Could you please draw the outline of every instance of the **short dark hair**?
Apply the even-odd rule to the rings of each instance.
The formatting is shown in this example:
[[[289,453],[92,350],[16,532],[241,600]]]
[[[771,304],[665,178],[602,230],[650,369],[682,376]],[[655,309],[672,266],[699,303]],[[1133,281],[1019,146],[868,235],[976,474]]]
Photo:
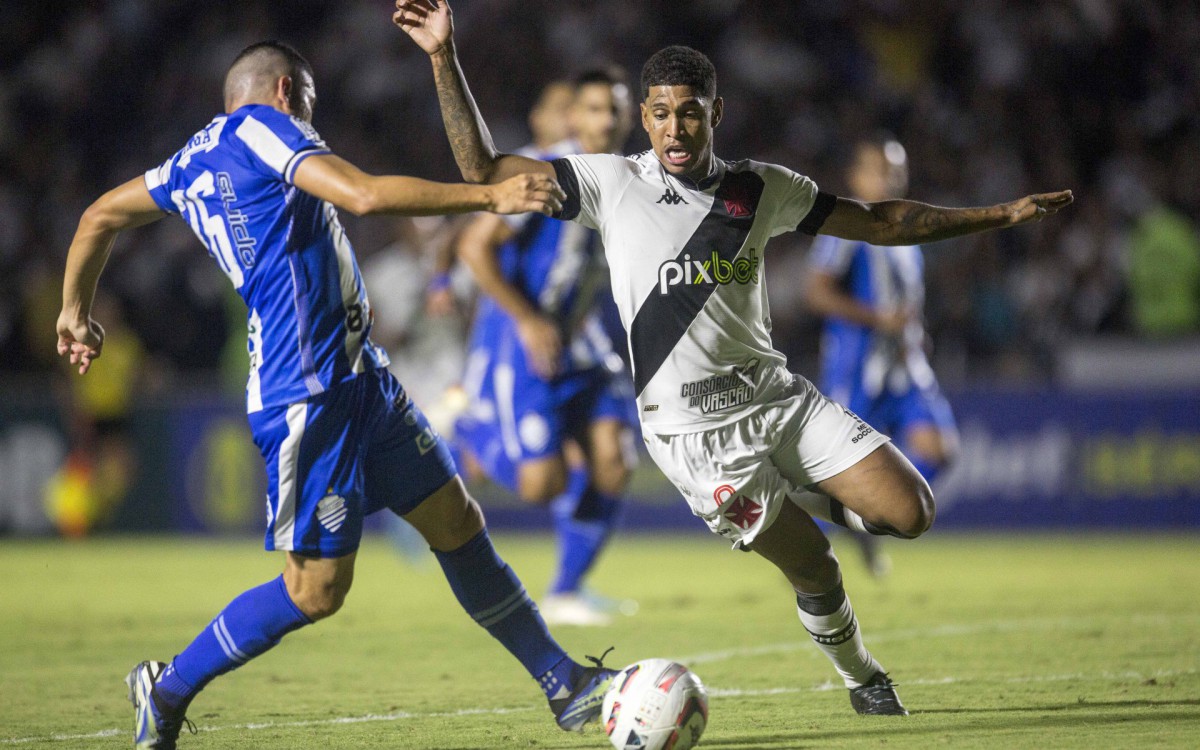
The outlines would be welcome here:
[[[310,64],[296,49],[285,43],[274,40],[268,40],[253,44],[242,50],[231,64],[226,74],[224,85],[224,97],[226,106],[262,86],[270,83],[273,76],[288,75],[299,85],[305,72],[309,80],[313,80],[313,72]],[[299,111],[301,106],[303,85],[293,87],[290,104]]]
[[[260,52],[271,51],[282,57],[289,69],[289,74],[294,77],[301,72],[307,72],[311,78],[314,74],[311,65],[295,48],[288,44],[277,40],[266,40],[249,45],[240,52],[230,66],[231,69],[244,59]]]
[[[611,86],[628,84],[628,77],[624,68],[617,65],[606,65],[585,70],[574,78],[573,83],[576,89],[586,85],[595,84],[602,84]]]
[[[643,67],[641,75],[642,99],[646,98],[651,87],[663,85],[670,86],[688,86],[707,98],[716,98],[716,70],[709,58],[697,50],[681,45],[674,45],[662,49],[650,57]]]

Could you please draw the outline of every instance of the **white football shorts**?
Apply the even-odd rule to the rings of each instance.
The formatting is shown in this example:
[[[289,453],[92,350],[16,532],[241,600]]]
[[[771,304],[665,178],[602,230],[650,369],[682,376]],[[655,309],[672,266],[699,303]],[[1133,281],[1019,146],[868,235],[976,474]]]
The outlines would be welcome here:
[[[670,435],[644,434],[644,440],[651,457],[687,500],[693,514],[703,519],[713,532],[732,540],[734,547],[749,545],[758,534],[771,525],[791,493],[804,492],[805,487],[844,471],[890,440],[847,409],[823,395],[805,378],[794,375],[792,388],[777,401],[757,407],[735,422],[701,432]]]

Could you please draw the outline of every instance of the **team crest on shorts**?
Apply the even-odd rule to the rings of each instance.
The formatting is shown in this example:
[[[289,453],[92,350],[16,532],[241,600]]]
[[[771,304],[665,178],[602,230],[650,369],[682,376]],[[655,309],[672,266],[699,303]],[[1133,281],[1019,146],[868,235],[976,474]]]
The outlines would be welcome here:
[[[332,533],[336,533],[341,527],[348,514],[345,499],[338,495],[328,495],[320,500],[317,505],[317,518],[322,526]]]
[[[749,528],[761,517],[763,510],[762,505],[739,493],[729,484],[719,486],[714,492],[713,496],[720,510],[723,506],[722,515],[733,524],[744,530]]]
[[[763,510],[761,505],[743,495],[739,495],[729,505],[722,515],[735,525],[744,530],[749,528],[761,517]]]

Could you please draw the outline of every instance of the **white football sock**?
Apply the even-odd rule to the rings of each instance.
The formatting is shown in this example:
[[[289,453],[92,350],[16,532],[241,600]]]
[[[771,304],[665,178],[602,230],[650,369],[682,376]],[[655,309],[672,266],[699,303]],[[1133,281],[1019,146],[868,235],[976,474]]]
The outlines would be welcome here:
[[[864,646],[852,608],[841,584],[835,590],[821,595],[797,594],[798,612],[800,620],[818,647],[832,662],[848,688],[857,688],[865,684],[877,673],[883,671]]]

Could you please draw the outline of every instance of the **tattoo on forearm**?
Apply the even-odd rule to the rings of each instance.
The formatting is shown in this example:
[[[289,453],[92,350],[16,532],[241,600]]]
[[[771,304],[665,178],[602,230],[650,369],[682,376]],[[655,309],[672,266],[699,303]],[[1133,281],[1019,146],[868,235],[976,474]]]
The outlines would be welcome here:
[[[440,59],[434,69],[436,87],[446,132],[458,166],[464,174],[479,174],[485,172],[493,156],[490,138],[466,89],[465,83],[453,57]]]
[[[898,242],[928,242],[946,239],[1001,226],[1004,218],[996,207],[980,208],[943,208],[913,201],[894,201],[888,206],[889,220],[894,235],[892,239]]]

